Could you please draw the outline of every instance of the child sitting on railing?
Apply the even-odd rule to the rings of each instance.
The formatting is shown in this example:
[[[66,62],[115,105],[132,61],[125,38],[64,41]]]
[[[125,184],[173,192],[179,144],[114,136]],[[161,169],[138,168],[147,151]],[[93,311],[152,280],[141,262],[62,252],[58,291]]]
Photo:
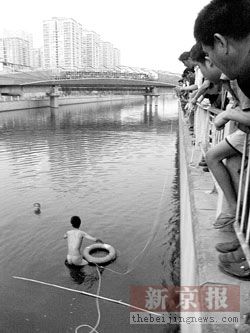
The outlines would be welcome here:
[[[207,164],[221,188],[227,201],[229,208],[227,214],[222,214],[215,220],[214,227],[218,229],[222,228],[235,222],[235,216],[237,201],[237,195],[232,182],[231,176],[227,168],[223,162],[223,159],[235,156],[241,156],[243,153],[244,142],[246,133],[249,133],[250,119],[250,113],[245,111],[250,110],[250,100],[242,93],[238,86],[236,93],[238,93],[239,105],[235,107],[235,104],[223,111],[215,118],[214,124],[217,130],[222,130],[227,122],[232,121],[238,122],[238,128],[234,133],[230,134],[222,141],[207,152],[206,158]]]
[[[241,128],[228,136],[213,148],[209,149],[206,155],[206,161],[210,170],[213,174],[225,195],[228,205],[228,209],[227,213],[222,213],[216,220],[214,224],[215,228],[220,229],[235,222],[235,216],[237,200],[237,196],[232,181],[231,176],[227,168],[223,162],[224,158],[230,158],[242,154],[245,136],[245,132]],[[191,55],[192,59],[197,62],[205,78],[206,78],[203,90],[197,92],[193,102],[196,102],[197,96],[205,91],[207,92],[210,87],[207,83],[212,82],[219,87],[225,86],[232,96],[232,103],[231,107],[217,115],[214,124],[218,130],[222,129],[229,120],[233,120],[238,122],[242,125],[250,125],[250,114],[246,113],[241,109],[245,110],[250,107],[250,101],[240,90],[235,84],[231,87],[230,82],[212,62],[202,49],[201,44],[197,44],[192,48]],[[235,106],[240,103],[240,107]]]

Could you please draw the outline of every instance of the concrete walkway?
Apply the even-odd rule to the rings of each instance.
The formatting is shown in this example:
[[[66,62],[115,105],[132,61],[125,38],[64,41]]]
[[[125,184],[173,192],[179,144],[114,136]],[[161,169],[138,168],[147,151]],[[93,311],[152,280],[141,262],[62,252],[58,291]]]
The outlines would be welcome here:
[[[246,312],[250,312],[250,282],[240,280],[224,274],[219,270],[218,265],[219,260],[218,258],[219,252],[216,252],[215,245],[220,242],[227,242],[232,240],[235,236],[234,232],[232,227],[227,227],[227,229],[219,230],[214,229],[212,225],[216,217],[216,212],[218,199],[218,195],[214,190],[214,182],[210,172],[204,172],[202,167],[198,166],[201,158],[201,152],[199,147],[196,147],[192,144],[193,138],[186,125],[184,125],[182,135],[188,161],[188,179],[190,191],[191,211],[193,223],[195,254],[195,259],[197,267],[197,277],[198,285],[208,284],[225,285],[235,285],[240,286],[241,292],[241,320]],[[202,332],[210,332],[231,333],[235,332],[235,325],[203,325]],[[245,332],[250,332],[250,330]],[[191,327],[190,332],[192,331]]]

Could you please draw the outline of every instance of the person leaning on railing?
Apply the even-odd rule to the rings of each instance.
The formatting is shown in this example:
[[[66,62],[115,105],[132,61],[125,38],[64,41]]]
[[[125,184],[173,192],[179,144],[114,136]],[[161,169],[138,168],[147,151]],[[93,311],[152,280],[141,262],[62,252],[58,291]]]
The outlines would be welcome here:
[[[204,78],[203,82],[199,89],[193,97],[190,103],[196,104],[198,100],[201,101],[201,97],[203,98],[207,97],[210,101],[212,106],[220,96],[221,84],[220,78],[222,73],[212,62],[203,50],[200,43],[196,43],[192,48],[190,52],[190,57],[196,64],[199,68]]]
[[[208,115],[206,110],[209,105],[216,108],[220,108],[221,104],[221,89],[222,83],[220,79],[221,75],[221,71],[214,65],[203,50],[200,43],[196,43],[192,48],[190,52],[190,55],[192,59],[200,69],[204,77],[204,80],[201,86],[191,100],[191,105],[196,105],[197,102],[202,103],[202,107],[197,108],[196,115],[196,125],[195,130],[196,140],[196,144],[201,146],[201,149],[203,153],[202,159],[199,164],[199,166],[205,166],[204,171],[209,171],[205,159],[204,153],[207,151],[209,143],[207,137]]]
[[[243,152],[244,142],[246,133],[250,133],[248,126],[250,126],[250,111],[250,100],[238,89],[238,96],[240,105],[234,108],[230,107],[216,116],[214,123],[217,130],[221,130],[230,120],[238,123],[238,129],[227,137],[213,148],[208,151],[206,157],[207,164],[221,188],[222,189],[228,204],[228,211],[226,214],[222,213],[216,220],[214,224],[215,228],[219,229],[235,222],[235,217],[237,202],[237,195],[234,188],[229,171],[228,170],[223,162],[223,159],[235,156],[242,156]]]
[[[206,6],[202,10],[195,21],[194,34],[196,41],[202,44],[203,49],[215,65],[231,80],[235,79],[241,91],[240,95],[241,103],[239,107],[228,109],[216,117],[215,124],[218,129],[222,127],[230,120],[234,120],[245,126],[250,125],[250,109],[246,98],[250,98],[250,0],[213,0]],[[230,206],[230,214],[223,219],[218,220],[215,226],[219,228],[234,222],[237,197],[232,185],[230,176],[222,162],[222,160],[232,154],[242,151],[242,135],[232,134],[233,135],[222,142],[216,151],[208,152],[207,161],[215,177],[222,188],[226,198]],[[246,260],[242,262],[242,253],[235,253],[230,257],[232,261],[221,262],[219,266],[224,273],[239,277],[250,278],[250,268]]]
[[[192,60],[190,56],[190,51],[186,51],[181,54],[178,59],[183,63],[186,68],[183,73],[182,76],[186,83],[181,86],[176,87],[176,91],[178,95],[181,95],[187,99],[188,99],[183,110],[184,110],[184,114],[188,116],[189,121],[190,125],[190,129],[193,130],[194,120],[194,113],[193,106],[189,104],[190,95],[198,89],[200,81],[200,74],[195,67],[196,65]]]
[[[211,3],[204,7],[196,19],[194,29],[194,34],[196,41],[202,44],[203,49],[216,66],[231,80],[236,79],[240,88],[247,97],[250,98],[250,0],[213,0]],[[238,16],[232,21],[232,13]]]
[[[181,108],[185,116],[186,112],[185,107],[188,101],[188,93],[186,92],[181,92],[181,90],[176,87],[175,92],[176,92],[176,96],[179,98],[180,102]],[[181,79],[178,81],[179,87],[181,87],[185,86],[185,83],[186,79],[183,74]]]
[[[245,70],[245,74],[250,72],[250,5],[250,1],[240,0],[236,1],[226,0],[214,0],[199,13],[195,23],[194,34],[196,39],[202,46],[205,52],[207,52],[211,61],[217,65],[229,78],[237,78],[238,84],[241,78],[247,76],[242,74],[242,70]],[[242,153],[244,138],[244,133],[239,130],[207,153],[206,157],[208,165],[224,193],[229,205],[229,212],[226,217],[222,216],[213,224],[217,229],[234,222],[237,200],[237,196],[233,187],[231,177],[222,161],[225,158],[231,157],[238,153]],[[250,125],[250,113],[248,112],[250,103],[247,97],[250,97],[250,88],[247,96],[238,88],[238,96],[241,100],[241,107],[231,108],[218,115],[215,120],[215,125],[219,130],[230,120],[236,121],[243,125]],[[230,21],[232,12],[236,12],[242,17],[232,22]],[[249,64],[248,71],[246,63]],[[243,56],[240,52],[243,52]]]

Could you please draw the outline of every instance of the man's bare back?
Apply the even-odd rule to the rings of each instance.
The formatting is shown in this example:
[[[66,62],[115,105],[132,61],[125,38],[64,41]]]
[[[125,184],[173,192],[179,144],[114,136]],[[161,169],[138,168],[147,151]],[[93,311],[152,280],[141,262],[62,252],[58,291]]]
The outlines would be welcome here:
[[[71,230],[66,233],[68,241],[68,254],[71,255],[81,255],[80,250],[85,233],[83,231],[74,229],[72,230]]]
[[[81,222],[80,218],[76,216],[75,216],[71,218],[71,223],[73,227],[73,229],[66,232],[66,233],[63,238],[67,238],[68,244],[68,249],[67,260],[69,264],[73,264],[79,266],[87,265],[88,263],[87,261],[83,259],[83,257],[81,253],[81,248],[83,241],[84,238],[86,238],[93,241],[97,241],[98,239],[94,237],[91,236],[85,232],[80,230],[79,229]]]
[[[85,237],[85,233],[82,231],[78,229],[72,229],[74,230],[67,231],[65,237],[68,241],[68,249],[67,260],[69,264],[81,265],[85,265],[89,263],[85,260],[83,258],[80,251],[82,244],[83,238]]]

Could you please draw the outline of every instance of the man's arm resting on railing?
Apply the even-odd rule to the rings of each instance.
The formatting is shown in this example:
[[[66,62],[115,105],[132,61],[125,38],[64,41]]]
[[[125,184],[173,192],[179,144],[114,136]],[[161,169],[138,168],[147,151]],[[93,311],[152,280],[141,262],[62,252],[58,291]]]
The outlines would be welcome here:
[[[190,92],[198,89],[198,86],[194,84],[193,85],[182,87],[176,87],[176,89],[182,92]]]
[[[235,107],[237,108],[230,108],[227,110],[222,112],[218,115],[217,116],[214,123],[217,129],[219,129],[223,128],[226,123],[231,120],[239,123],[246,126],[250,126],[250,109],[245,109],[244,111],[239,107]]]
[[[210,85],[210,81],[209,80],[205,80],[194,96],[191,101],[192,104],[196,104],[199,98],[200,97],[207,91]]]
[[[223,112],[223,110],[221,110],[221,109],[209,106],[210,107],[206,107],[199,102],[197,102],[197,105],[205,110],[207,110],[207,111],[216,115],[217,115]]]

